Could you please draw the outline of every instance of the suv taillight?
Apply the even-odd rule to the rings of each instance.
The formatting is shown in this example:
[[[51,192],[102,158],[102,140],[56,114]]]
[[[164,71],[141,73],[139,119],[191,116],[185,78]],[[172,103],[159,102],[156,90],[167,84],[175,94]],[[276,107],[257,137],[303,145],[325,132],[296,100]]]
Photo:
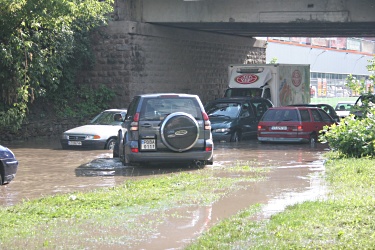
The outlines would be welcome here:
[[[202,112],[204,123],[205,130],[211,130],[211,123],[210,123],[208,115],[204,112]]]
[[[130,126],[130,130],[133,131],[138,131],[138,127],[139,123],[138,124],[139,118],[139,113],[137,113],[134,115],[133,122],[131,122]]]

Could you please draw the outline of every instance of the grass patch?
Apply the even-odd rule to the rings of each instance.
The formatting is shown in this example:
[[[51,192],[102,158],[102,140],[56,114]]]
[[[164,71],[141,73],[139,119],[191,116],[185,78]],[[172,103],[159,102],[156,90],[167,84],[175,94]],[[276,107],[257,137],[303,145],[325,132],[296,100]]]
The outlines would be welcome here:
[[[270,220],[255,222],[252,218],[256,210],[252,207],[231,218],[219,223],[199,238],[197,242],[191,245],[186,249],[374,249],[375,241],[375,159],[331,159],[326,162],[326,178],[330,192],[326,198],[318,201],[311,201],[287,207],[285,211],[272,216]]]
[[[239,183],[258,181],[265,177],[266,168],[262,168],[255,163],[246,163],[220,169],[206,168],[194,171],[182,172],[161,176],[154,176],[146,179],[136,180],[128,180],[122,185],[116,187],[99,189],[89,192],[83,192],[45,197],[45,198],[24,202],[14,206],[0,209],[0,249],[12,244],[12,249],[20,249],[25,247],[38,249],[43,247],[56,248],[63,242],[67,249],[79,249],[91,242],[96,247],[99,241],[108,242],[121,242],[125,245],[131,235],[146,235],[159,223],[163,220],[163,211],[176,207],[211,204],[228,193],[242,187]],[[229,171],[240,173],[235,178],[216,173]],[[142,222],[142,216],[156,214],[154,219]],[[118,231],[113,229],[118,229],[119,234],[103,234],[103,232]]]

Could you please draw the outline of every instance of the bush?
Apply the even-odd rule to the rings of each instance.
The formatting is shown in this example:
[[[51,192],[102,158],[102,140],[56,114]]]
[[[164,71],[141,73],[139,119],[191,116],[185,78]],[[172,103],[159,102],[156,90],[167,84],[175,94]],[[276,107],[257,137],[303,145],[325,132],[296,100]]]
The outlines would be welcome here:
[[[324,143],[329,143],[330,147],[344,157],[371,157],[375,156],[375,108],[370,108],[368,111],[367,116],[361,119],[357,119],[352,115],[349,116],[341,120],[341,122],[337,125],[328,126],[324,127],[324,131],[320,137],[320,141]]]

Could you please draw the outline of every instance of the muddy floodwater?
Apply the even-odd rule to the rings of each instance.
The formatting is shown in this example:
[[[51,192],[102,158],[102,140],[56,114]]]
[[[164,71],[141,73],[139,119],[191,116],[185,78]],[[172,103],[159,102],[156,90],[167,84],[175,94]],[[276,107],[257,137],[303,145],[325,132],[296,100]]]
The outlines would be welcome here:
[[[248,140],[237,143],[216,143],[214,151],[214,165],[205,167],[214,170],[219,166],[232,166],[239,163],[256,162],[258,166],[266,166],[271,168],[266,180],[254,183],[227,195],[209,206],[201,207],[191,207],[182,211],[175,209],[166,212],[166,221],[158,226],[157,233],[148,238],[133,244],[129,244],[129,249],[180,249],[218,221],[233,215],[241,210],[258,203],[264,204],[263,212],[259,215],[259,219],[267,218],[271,215],[283,210],[286,206],[309,200],[313,200],[323,196],[326,191],[321,179],[321,175],[324,171],[324,164],[323,153],[329,150],[325,144],[317,144],[314,148],[307,144],[262,144],[255,140]],[[11,206],[23,201],[54,194],[88,190],[100,187],[110,187],[122,184],[126,179],[146,178],[150,176],[162,175],[181,170],[174,167],[125,167],[116,159],[112,159],[112,152],[105,150],[62,150],[57,139],[44,140],[22,142],[2,143],[14,152],[19,162],[19,167],[16,177],[10,184],[0,187],[0,205],[5,206]]]

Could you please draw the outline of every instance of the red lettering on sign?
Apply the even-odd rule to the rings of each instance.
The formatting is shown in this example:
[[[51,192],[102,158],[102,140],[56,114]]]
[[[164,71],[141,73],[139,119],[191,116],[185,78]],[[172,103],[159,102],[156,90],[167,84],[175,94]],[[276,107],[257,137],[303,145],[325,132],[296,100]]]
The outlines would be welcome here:
[[[260,78],[257,75],[253,74],[243,74],[245,75],[240,75],[235,78],[235,81],[240,84],[251,84],[257,81]]]

